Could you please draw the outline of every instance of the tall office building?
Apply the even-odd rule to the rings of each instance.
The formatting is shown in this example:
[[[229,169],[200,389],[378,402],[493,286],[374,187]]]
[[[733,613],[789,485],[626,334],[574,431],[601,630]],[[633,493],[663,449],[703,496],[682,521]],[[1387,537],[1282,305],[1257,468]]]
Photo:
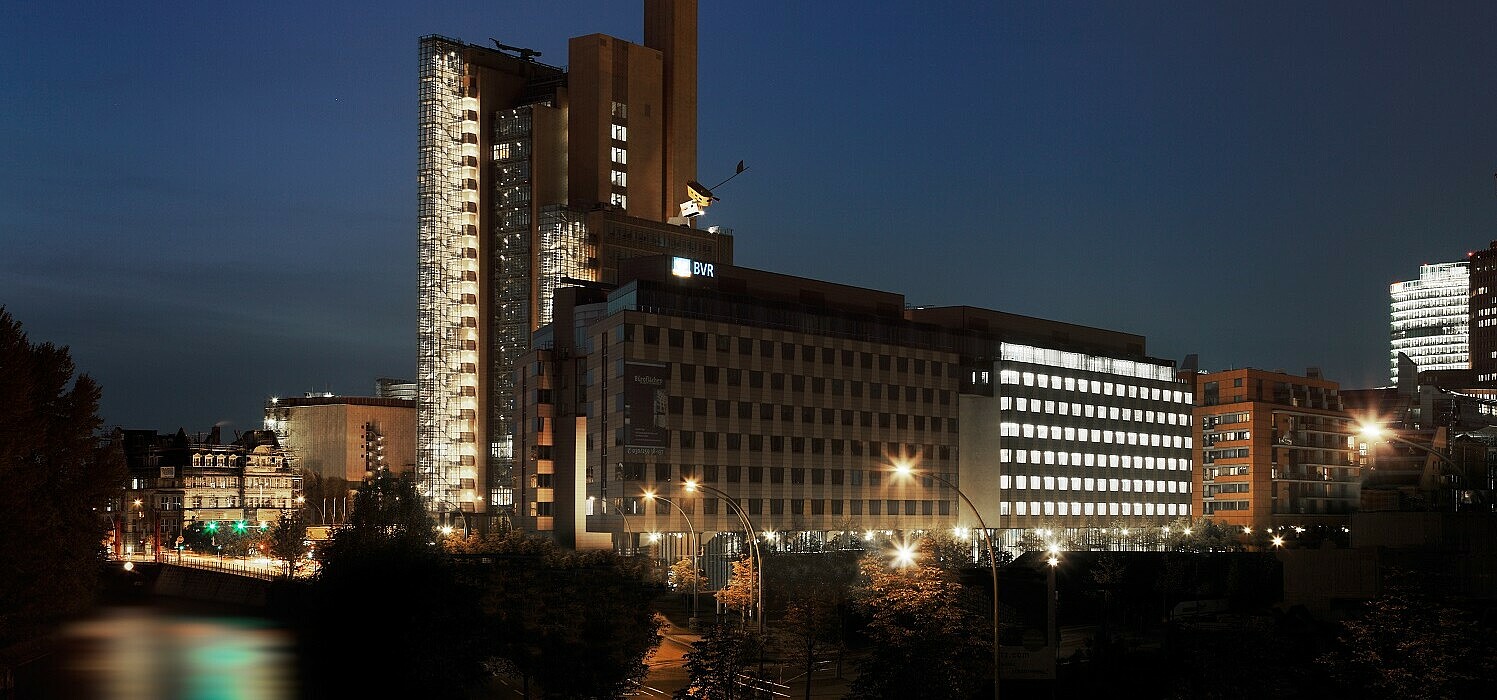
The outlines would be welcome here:
[[[1476,381],[1480,383],[1497,382],[1497,241],[1493,241],[1488,248],[1468,254],[1469,272],[1468,304],[1469,322],[1469,347],[1470,367],[1474,372]]]
[[[646,0],[644,45],[596,34],[570,39],[568,70],[537,62],[533,51],[497,45],[491,49],[434,35],[420,40],[418,177],[419,209],[418,487],[433,510],[509,516],[513,506],[515,362],[529,348],[531,332],[550,321],[552,292],[566,280],[613,281],[620,260],[637,255],[669,252],[712,261],[731,261],[732,241],[729,233],[667,223],[687,197],[686,183],[694,178],[696,151],[696,3],[692,0]]]
[[[1390,379],[1396,383],[1398,376],[1398,355],[1405,354],[1422,370],[1451,369],[1466,369],[1470,367],[1468,323],[1468,290],[1470,275],[1470,263],[1464,261],[1421,265],[1419,279],[1392,283],[1390,287]],[[1484,316],[1487,326],[1497,322],[1497,316]],[[1477,326],[1476,320],[1471,318],[1470,327]]]

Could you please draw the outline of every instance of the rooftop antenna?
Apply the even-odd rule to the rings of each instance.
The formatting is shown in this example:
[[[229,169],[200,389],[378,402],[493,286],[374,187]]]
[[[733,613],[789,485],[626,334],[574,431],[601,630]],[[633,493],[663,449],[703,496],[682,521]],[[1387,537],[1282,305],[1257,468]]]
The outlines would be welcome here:
[[[695,180],[687,181],[686,186],[689,199],[680,205],[680,219],[684,220],[693,218],[703,214],[713,201],[720,201],[713,193],[714,190],[730,181],[746,170],[744,161],[740,160],[737,165],[734,174],[710,188],[704,186]]]
[[[504,51],[508,51],[515,52],[519,58],[529,61],[533,61],[534,57],[541,56],[543,53],[528,48],[513,46],[504,44],[495,39],[490,36],[490,41],[494,43],[497,49]]]

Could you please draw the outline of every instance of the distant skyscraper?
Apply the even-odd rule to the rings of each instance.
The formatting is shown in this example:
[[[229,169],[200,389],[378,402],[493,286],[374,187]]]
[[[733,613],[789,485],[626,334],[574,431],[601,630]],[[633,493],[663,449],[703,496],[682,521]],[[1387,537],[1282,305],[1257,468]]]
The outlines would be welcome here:
[[[1469,338],[1470,368],[1475,371],[1477,382],[1497,382],[1497,241],[1493,241],[1489,248],[1468,254],[1470,271],[1468,304],[1469,312]]]
[[[551,321],[552,291],[567,281],[613,282],[621,259],[668,252],[714,262],[731,262],[732,238],[725,229],[712,232],[666,223],[686,197],[686,183],[696,176],[696,4],[694,0],[645,0],[645,46],[598,34],[570,39],[568,70],[538,63],[529,49],[478,46],[431,35],[420,40],[418,179],[419,258],[418,489],[435,510],[512,515],[515,459],[513,446],[516,360],[530,348],[532,332]]]
[[[1390,284],[1390,379],[1396,381],[1399,352],[1408,355],[1420,370],[1465,369],[1472,367],[1468,328],[1468,290],[1471,269],[1466,261],[1421,265],[1419,279]],[[1469,324],[1473,328],[1477,325],[1473,319]]]

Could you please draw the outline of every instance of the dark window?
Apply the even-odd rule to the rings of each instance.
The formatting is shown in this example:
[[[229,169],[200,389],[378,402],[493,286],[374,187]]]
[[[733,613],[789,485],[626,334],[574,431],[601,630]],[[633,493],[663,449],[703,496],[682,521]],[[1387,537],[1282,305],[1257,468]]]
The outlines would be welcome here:
[[[711,497],[703,499],[703,506],[702,510],[705,515],[715,515],[718,511],[718,499],[716,498]]]
[[[811,514],[816,515],[821,515],[825,513],[825,499],[813,499],[811,502]]]
[[[869,387],[870,393],[870,398],[876,400],[882,399],[884,385],[876,383],[871,383]]]
[[[872,354],[868,352],[860,352],[860,365],[862,369],[872,369]]]
[[[751,355],[753,348],[753,341],[751,338],[741,337],[738,340],[738,353],[741,355]]]
[[[742,434],[738,433],[727,433],[726,438],[727,450],[737,451],[742,449]]]
[[[716,408],[715,415],[719,418],[729,418],[732,404],[731,402],[723,400],[718,400],[716,403]]]
[[[658,345],[660,340],[660,331],[659,327],[651,326],[645,326],[643,329],[643,336],[645,344],[652,345]]]
[[[660,482],[667,482],[671,480],[672,470],[670,464],[655,464],[655,481]]]
[[[816,348],[814,346],[806,345],[801,345],[801,360],[807,362],[813,362],[815,359],[815,352]]]
[[[785,360],[794,360],[795,356],[795,346],[790,343],[781,343],[781,358]]]
[[[804,499],[790,499],[791,513],[794,514],[804,514]]]
[[[728,466],[727,469],[726,480],[730,483],[736,483],[740,482],[741,472],[742,467],[736,466]]]
[[[693,431],[677,431],[679,438],[679,445],[683,448],[693,448],[695,445],[695,437],[696,433]]]
[[[671,396],[667,398],[668,406],[668,413],[675,415],[679,415],[683,413],[684,407],[684,401],[683,397],[675,396]]]
[[[816,409],[809,407],[803,407],[801,411],[801,415],[800,419],[802,423],[810,424],[815,422],[816,416]]]
[[[813,377],[811,383],[811,391],[815,394],[823,394],[825,391],[825,380],[820,377]]]
[[[843,507],[844,501],[840,499],[831,500],[831,513],[834,515],[843,515]]]
[[[900,429],[908,429],[908,416],[902,413],[897,415],[896,427]]]
[[[791,484],[805,484],[805,468],[790,468]]]
[[[698,416],[707,416],[707,408],[706,404],[707,400],[704,398],[693,398],[693,415]]]
[[[843,485],[844,470],[838,469],[831,469],[831,485]]]
[[[704,382],[708,384],[717,384],[719,379],[719,368],[715,366],[704,366],[702,369]]]
[[[750,467],[748,470],[749,483],[762,483],[763,479],[763,467]]]
[[[880,413],[878,423],[880,428],[888,428],[890,425],[890,414],[886,413]]]
[[[891,358],[886,355],[879,355],[879,370],[886,371],[890,370]]]
[[[824,446],[825,440],[822,438],[811,438],[810,442],[811,446],[811,452],[814,454],[822,454],[824,451]]]
[[[916,387],[910,386],[906,386],[904,390],[904,397],[905,401],[914,402],[917,398],[917,391]]]
[[[734,368],[730,368],[726,370],[727,376],[727,382],[728,386],[741,386],[742,376],[742,370]],[[928,392],[931,390],[925,390]]]
[[[846,367],[852,367],[854,360],[855,351],[848,350],[841,350],[841,364]]]
[[[853,398],[861,398],[863,395],[863,382],[859,381],[851,381],[850,393]]]
[[[794,407],[789,405],[782,405],[780,412],[780,420],[784,422],[793,422],[795,418]]]
[[[881,512],[881,507],[882,501],[871,499],[867,501],[867,507],[869,515],[879,515]]]
[[[852,426],[854,412],[849,410],[841,410],[840,415],[841,421],[841,425],[848,426]]]
[[[770,483],[775,484],[780,484],[784,483],[784,474],[785,468],[781,467],[770,468]]]
[[[770,440],[771,450],[773,452],[783,452],[784,448],[784,436],[771,436]]]
[[[677,365],[681,381],[686,382],[695,382],[696,376],[696,366],[691,364],[683,364]]]
[[[772,358],[774,354],[774,342],[769,340],[761,340],[759,343],[759,356],[766,358]]]
[[[825,469],[814,468],[810,470],[811,472],[811,483],[814,485],[819,485],[824,483],[825,475]]]
[[[791,447],[791,451],[794,453],[800,453],[804,452],[805,437],[790,437]]]
[[[784,499],[770,499],[771,515],[779,515],[784,513],[784,506],[785,502]]]
[[[752,418],[753,406],[753,402],[741,401],[737,403],[737,417],[740,419],[748,419]]]
[[[834,364],[836,351],[831,348],[823,348],[821,353],[822,363],[828,365]]]
[[[783,390],[785,385],[784,374],[780,373],[771,373],[771,388],[775,390]]]
[[[762,514],[762,499],[748,499],[747,502],[748,510],[751,515],[755,515]]]
[[[684,331],[680,329],[667,329],[668,343],[670,347],[683,347],[684,343]]]
[[[896,366],[898,372],[903,373],[908,372],[908,358],[904,357],[898,357]]]
[[[715,343],[717,351],[722,352],[727,352],[731,350],[733,337],[722,335],[717,335]]]
[[[925,375],[925,366],[926,364],[924,360],[916,359],[914,362],[914,373],[917,375]]]
[[[774,416],[774,405],[765,403],[761,403],[759,406],[759,416],[761,420],[772,420]]]
[[[719,447],[719,434],[714,432],[705,432],[703,435],[704,448],[710,450],[717,450]]]
[[[839,456],[843,454],[844,450],[844,441],[841,439],[835,439],[831,441],[831,454],[835,456]]]
[[[693,348],[697,350],[707,350],[707,334],[703,332],[693,332]]]
[[[805,392],[805,376],[803,375],[797,374],[792,377],[792,390],[796,392]]]

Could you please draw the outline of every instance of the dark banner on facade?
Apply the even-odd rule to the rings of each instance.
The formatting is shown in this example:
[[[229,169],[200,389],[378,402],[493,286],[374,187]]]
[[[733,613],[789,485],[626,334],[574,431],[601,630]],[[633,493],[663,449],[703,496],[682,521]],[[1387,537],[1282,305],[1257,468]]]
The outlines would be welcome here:
[[[666,388],[670,374],[669,365],[638,362],[625,362],[627,408],[625,413],[626,443],[626,454],[663,454],[669,442],[669,432],[666,428],[667,400]]]

